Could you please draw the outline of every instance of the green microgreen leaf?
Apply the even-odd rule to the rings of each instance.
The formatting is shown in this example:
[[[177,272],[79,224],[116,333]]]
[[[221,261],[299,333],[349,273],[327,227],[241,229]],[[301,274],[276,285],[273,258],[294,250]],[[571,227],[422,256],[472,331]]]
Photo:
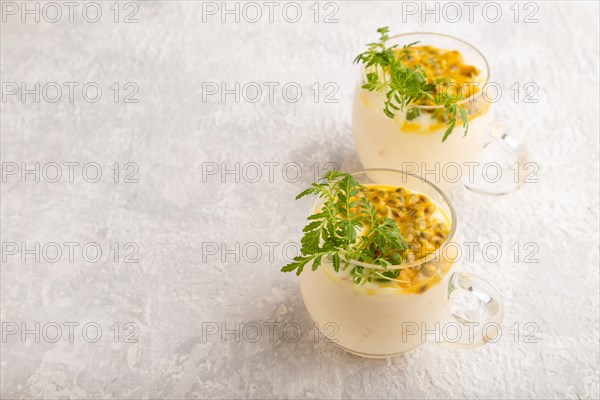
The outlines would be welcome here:
[[[442,141],[445,141],[452,132],[456,124],[456,114],[459,113],[465,129],[465,135],[468,130],[468,119],[466,110],[462,108],[457,110],[456,104],[463,99],[462,95],[451,95],[443,88],[452,83],[446,78],[437,79],[433,81],[428,80],[425,70],[421,66],[410,67],[404,62],[409,48],[418,44],[420,42],[413,42],[403,46],[401,50],[397,51],[397,45],[389,46],[385,43],[389,40],[389,27],[382,27],[376,30],[380,35],[379,41],[367,44],[367,50],[355,57],[354,63],[361,64],[369,71],[366,75],[366,81],[361,87],[366,90],[385,93],[385,98],[383,111],[386,116],[393,119],[398,111],[403,111],[409,104],[417,104],[425,100],[431,100],[437,105],[443,106],[443,114],[434,114],[445,120],[447,125]],[[406,112],[406,119],[411,120],[419,117],[419,110],[413,107]],[[441,93],[437,93],[441,84]]]
[[[306,218],[309,222],[303,229],[304,235],[301,240],[301,254],[280,270],[284,272],[291,272],[295,271],[297,275],[301,274],[305,266],[312,262],[312,270],[316,270],[324,260],[331,263],[336,272],[348,266],[350,260],[357,260],[382,266],[399,265],[404,261],[399,253],[407,249],[407,244],[401,234],[399,228],[393,219],[378,217],[375,206],[365,197],[357,200],[360,192],[363,188],[354,176],[337,171],[331,171],[326,174],[324,179],[299,194],[297,198],[311,194],[324,199],[322,206],[319,211]],[[353,282],[360,284],[376,279],[395,278],[395,274],[382,275],[374,269],[367,269],[355,266],[351,271]]]

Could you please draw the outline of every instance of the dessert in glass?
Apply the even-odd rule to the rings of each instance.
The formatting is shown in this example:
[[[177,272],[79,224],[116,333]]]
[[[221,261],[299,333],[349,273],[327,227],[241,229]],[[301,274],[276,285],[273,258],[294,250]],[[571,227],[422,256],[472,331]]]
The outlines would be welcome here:
[[[525,173],[514,173],[515,167],[522,170],[527,160],[527,149],[524,142],[506,134],[500,126],[494,123],[490,97],[487,93],[490,71],[487,60],[478,49],[463,40],[442,34],[432,33],[411,33],[387,37],[387,28],[381,28],[382,40],[369,45],[369,50],[357,57],[356,62],[360,64],[360,72],[353,99],[352,127],[357,153],[364,168],[390,168],[418,174],[433,181],[447,192],[463,183],[468,189],[482,193],[504,194],[516,191],[522,184]],[[504,171],[503,180],[486,179],[485,162],[496,162]]]
[[[433,340],[447,346],[463,348],[480,346],[496,338],[503,315],[502,302],[496,289],[479,277],[457,271],[457,260],[460,250],[457,244],[458,222],[453,206],[445,193],[434,184],[418,176],[395,170],[373,169],[349,175],[330,176],[329,187],[306,190],[316,195],[302,242],[302,255],[282,270],[299,274],[302,296],[311,318],[326,335],[325,327],[336,326],[336,333],[331,339],[345,350],[360,356],[378,358],[394,356],[414,348],[425,342],[425,332],[442,332],[451,324],[453,331],[451,340],[446,340],[443,334],[437,335],[442,340]],[[477,300],[479,311],[485,315],[477,321],[467,321],[454,302],[455,295],[461,291]]]

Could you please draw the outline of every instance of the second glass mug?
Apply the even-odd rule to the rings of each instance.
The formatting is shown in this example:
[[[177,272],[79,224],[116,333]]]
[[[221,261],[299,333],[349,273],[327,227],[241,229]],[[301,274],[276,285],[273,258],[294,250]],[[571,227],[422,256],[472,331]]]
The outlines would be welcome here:
[[[506,133],[502,126],[494,123],[491,104],[484,91],[489,82],[490,70],[487,60],[479,50],[463,40],[443,34],[425,32],[402,34],[390,37],[388,44],[396,44],[400,47],[413,42],[446,50],[458,50],[466,64],[475,66],[481,72],[475,81],[479,90],[473,97],[459,102],[469,112],[469,129],[466,137],[460,118],[446,142],[441,142],[446,128],[446,123],[423,124],[405,119],[405,112],[398,112],[393,120],[383,113],[384,93],[367,91],[361,87],[366,80],[365,71],[362,65],[354,96],[352,118],[352,128],[358,156],[364,168],[392,168],[414,173],[425,177],[436,176],[432,180],[444,190],[449,191],[463,183],[469,190],[481,193],[500,195],[510,193],[520,188],[526,176],[527,147],[525,142]],[[443,106],[430,106],[411,105],[425,114],[433,112]]]
[[[503,318],[503,307],[501,297],[494,287],[481,278],[474,275],[456,271],[460,251],[457,238],[459,234],[458,219],[452,204],[446,194],[432,183],[418,176],[400,171],[381,169],[371,169],[352,174],[360,183],[406,187],[411,191],[425,194],[438,205],[451,224],[451,230],[443,244],[432,254],[423,259],[387,268],[392,269],[410,268],[421,272],[424,265],[434,266],[436,273],[428,276],[424,284],[415,290],[374,283],[368,283],[359,286],[352,281],[348,269],[355,265],[371,268],[384,269],[380,266],[350,260],[350,266],[345,271],[335,272],[331,262],[325,262],[316,270],[307,267],[300,276],[301,293],[305,304],[312,319],[323,333],[344,350],[363,357],[380,358],[395,356],[412,349],[424,343],[424,334],[438,336],[437,342],[447,347],[462,348],[478,347],[495,340],[499,335]],[[464,311],[455,303],[456,295],[461,292],[477,300],[479,314],[485,315],[476,321],[466,319]],[[311,207],[314,214],[322,204],[318,198]]]

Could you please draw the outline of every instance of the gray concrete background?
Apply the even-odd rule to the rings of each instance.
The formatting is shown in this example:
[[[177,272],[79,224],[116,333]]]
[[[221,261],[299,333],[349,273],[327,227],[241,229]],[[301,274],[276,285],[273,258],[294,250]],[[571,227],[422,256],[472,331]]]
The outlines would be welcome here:
[[[21,22],[21,3],[2,2],[1,49],[1,155],[5,176],[1,188],[1,233],[3,246],[1,274],[1,397],[10,398],[598,398],[599,333],[598,210],[598,4],[594,2],[535,2],[518,4],[518,23],[510,3],[497,3],[503,14],[493,23],[495,6],[477,5],[470,23],[467,7],[461,2],[462,18],[453,24],[454,11],[440,7],[440,22],[422,13],[421,3],[376,2],[300,3],[301,19],[294,24],[296,5],[275,4],[271,23],[266,4],[258,3],[263,17],[254,24],[255,10],[240,7],[239,24],[231,14],[221,23],[221,2],[165,1],[132,3],[99,2],[103,13],[95,24],[95,6],[77,3],[71,24],[66,6],[59,2],[62,20],[52,24],[56,11],[40,3],[40,22],[29,15]],[[294,202],[292,197],[332,163],[346,170],[358,169],[350,127],[352,90],[357,74],[351,60],[384,24],[396,32],[432,30],[460,36],[479,47],[491,61],[492,80],[501,86],[503,96],[494,106],[498,120],[529,139],[532,160],[539,165],[538,183],[529,183],[514,195],[494,199],[460,191],[452,194],[463,223],[464,240],[481,243],[473,263],[465,262],[461,269],[482,275],[497,286],[507,301],[502,340],[475,351],[449,351],[431,344],[390,360],[369,360],[352,356],[317,337],[301,300],[297,277],[280,273],[285,251],[299,238],[309,202]],[[201,96],[205,82],[250,83],[278,82],[272,103],[266,91],[258,102]],[[498,262],[485,261],[480,247],[492,241],[501,245],[502,257]],[[295,104],[282,97],[281,87],[292,82],[302,87],[302,97]],[[103,90],[96,104],[82,98],[81,87],[92,82]],[[23,101],[10,82],[32,88],[40,81],[40,103],[30,93]],[[9,174],[12,167],[33,166],[40,162],[40,183],[34,175]],[[539,87],[534,103],[524,103],[524,85],[531,81]],[[40,243],[39,262],[23,252],[22,242],[30,249]],[[63,88],[62,98],[54,103],[55,91],[52,81]],[[54,162],[61,166],[62,180],[51,184],[56,171]],[[72,103],[65,82],[77,82]],[[64,254],[53,264],[56,249],[51,243],[59,243]],[[77,243],[70,261],[65,241]],[[524,258],[537,247],[523,247],[532,241],[539,249],[528,262]],[[95,177],[95,165],[103,172],[97,183],[87,182]],[[334,92],[335,103],[325,103],[323,95]],[[263,327],[262,336],[254,340],[255,324]],[[73,183],[68,180],[68,162],[73,163]],[[93,262],[95,248],[103,250],[99,261]],[[509,88],[517,82],[519,97]],[[255,183],[256,164],[261,175]],[[303,333],[295,339],[295,326]],[[215,326],[219,333],[206,335]]]

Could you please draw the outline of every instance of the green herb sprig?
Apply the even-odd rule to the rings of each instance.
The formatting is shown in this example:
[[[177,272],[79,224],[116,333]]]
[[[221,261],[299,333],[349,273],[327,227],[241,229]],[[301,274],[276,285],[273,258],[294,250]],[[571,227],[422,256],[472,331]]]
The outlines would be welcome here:
[[[455,128],[457,117],[461,119],[467,135],[469,124],[467,111],[456,103],[465,98],[460,94],[451,94],[446,91],[436,94],[436,88],[446,83],[444,79],[439,79],[432,82],[428,80],[425,70],[421,66],[411,67],[403,62],[407,53],[408,48],[418,43],[416,42],[405,45],[400,52],[397,51],[398,45],[387,46],[389,27],[383,27],[376,30],[380,35],[379,41],[367,44],[368,49],[354,58],[354,63],[362,63],[367,71],[366,81],[361,87],[370,91],[385,92],[385,99],[383,112],[390,118],[394,118],[397,112],[406,110],[406,118],[411,121],[420,115],[420,110],[413,105],[428,99],[436,105],[442,105],[443,118],[447,121],[447,126],[442,139],[443,143]]]
[[[293,261],[282,268],[283,273],[295,271],[298,276],[309,263],[315,271],[325,260],[331,262],[336,272],[349,266],[351,260],[387,267],[402,264],[403,260],[401,253],[409,248],[394,219],[379,217],[373,204],[365,197],[358,200],[360,191],[363,187],[352,175],[336,171],[329,171],[321,182],[316,182],[298,195],[296,200],[308,195],[314,195],[323,200],[322,208],[307,218],[309,222],[303,229],[304,235],[301,240],[301,255],[295,257]],[[353,280],[357,285],[373,280],[395,280],[399,274],[399,270],[384,271],[354,266],[351,271]],[[362,229],[363,235],[357,235]]]

